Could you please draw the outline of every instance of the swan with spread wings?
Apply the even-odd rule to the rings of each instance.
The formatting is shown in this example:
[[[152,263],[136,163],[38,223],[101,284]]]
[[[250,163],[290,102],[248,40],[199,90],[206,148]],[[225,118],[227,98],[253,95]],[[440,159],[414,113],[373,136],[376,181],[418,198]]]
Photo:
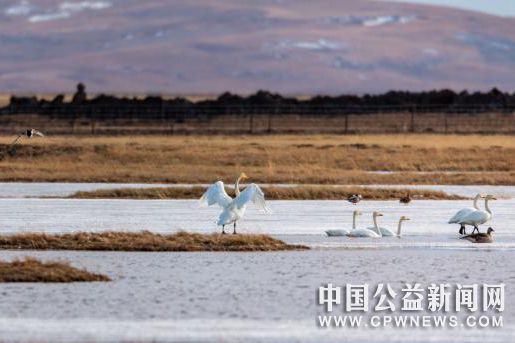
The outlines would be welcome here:
[[[222,181],[218,181],[211,185],[202,196],[200,200],[202,204],[207,204],[208,206],[216,204],[220,206],[223,210],[219,217],[217,224],[222,226],[222,234],[225,234],[225,226],[227,225],[234,224],[233,234],[236,234],[236,227],[237,221],[243,217],[249,202],[253,202],[255,204],[261,209],[268,213],[270,211],[265,202],[265,197],[263,192],[258,185],[252,183],[247,186],[244,190],[240,192],[239,185],[240,181],[248,178],[245,173],[241,173],[235,183],[235,199],[231,198],[226,192]]]

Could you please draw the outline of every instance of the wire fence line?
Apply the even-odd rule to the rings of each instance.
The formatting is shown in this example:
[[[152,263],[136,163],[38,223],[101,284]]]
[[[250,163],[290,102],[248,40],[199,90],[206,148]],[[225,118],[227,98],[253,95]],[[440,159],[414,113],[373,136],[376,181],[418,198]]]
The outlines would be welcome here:
[[[235,114],[229,109],[226,115],[216,108],[201,112],[176,111],[170,112],[163,107],[155,108],[114,110],[107,107],[88,108],[75,106],[72,112],[61,113],[53,112],[48,114],[34,113],[4,113],[0,115],[0,133],[9,134],[31,127],[36,127],[50,134],[206,134],[269,134],[292,133],[335,133],[342,134],[365,133],[488,133],[493,134],[498,133],[511,134],[515,133],[515,109],[508,107],[496,108],[491,106],[477,107],[460,107],[448,108],[444,111],[439,111],[434,107],[394,106],[381,106],[370,108],[345,108],[338,112],[334,109],[324,111],[317,109],[316,113],[283,113],[273,109],[261,107],[252,111]]]

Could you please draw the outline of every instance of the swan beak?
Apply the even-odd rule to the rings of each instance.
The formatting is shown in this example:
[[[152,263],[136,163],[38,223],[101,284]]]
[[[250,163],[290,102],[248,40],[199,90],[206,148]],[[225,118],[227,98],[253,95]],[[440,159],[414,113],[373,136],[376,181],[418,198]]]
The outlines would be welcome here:
[[[408,218],[405,218],[405,220],[407,220],[408,221],[412,219]]]

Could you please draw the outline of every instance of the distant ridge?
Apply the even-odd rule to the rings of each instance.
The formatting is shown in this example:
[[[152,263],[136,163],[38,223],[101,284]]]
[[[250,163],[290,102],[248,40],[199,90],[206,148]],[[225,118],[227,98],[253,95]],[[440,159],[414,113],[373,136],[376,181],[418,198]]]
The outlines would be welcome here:
[[[29,0],[0,5],[0,93],[20,92],[57,93],[71,89],[78,79],[86,82],[91,92],[128,93],[219,94],[226,90],[241,94],[250,94],[262,88],[285,94],[306,94],[379,93],[392,89],[421,90],[446,88],[456,90],[466,89],[487,91],[494,87],[511,91],[515,89],[515,18],[504,18],[473,12],[443,7],[374,1],[351,0],[291,1],[238,1],[216,2],[201,0],[193,2],[154,0],[145,1],[125,0],[66,2],[51,0],[39,2]]]

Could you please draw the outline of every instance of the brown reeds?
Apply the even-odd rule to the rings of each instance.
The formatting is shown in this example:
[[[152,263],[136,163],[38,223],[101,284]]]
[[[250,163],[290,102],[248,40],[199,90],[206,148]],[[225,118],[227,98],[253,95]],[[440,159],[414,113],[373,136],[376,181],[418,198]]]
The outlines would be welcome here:
[[[106,275],[91,273],[85,270],[79,269],[72,266],[68,262],[53,261],[43,262],[30,257],[19,260],[7,261],[0,261],[0,282],[56,282],[60,283],[69,282],[73,282],[110,281],[110,278]]]
[[[361,194],[366,200],[387,200],[398,199],[406,194],[408,190],[400,188],[380,188],[349,186],[297,186],[293,187],[262,187],[267,199],[270,200],[340,200],[345,199],[352,194]],[[151,188],[136,188],[108,189],[92,191],[84,191],[78,192],[70,196],[72,198],[102,198],[106,199],[110,198],[131,199],[198,199],[206,191],[205,187],[173,187]],[[410,190],[410,192],[414,199],[437,200],[457,200],[466,198],[457,195],[449,194],[441,191],[429,190]],[[228,194],[233,194],[233,189],[226,189]]]
[[[308,249],[304,246],[287,244],[279,240],[266,235],[252,234],[225,235],[217,234],[204,234],[180,232],[168,235],[163,235],[145,231],[141,232],[112,232],[90,233],[85,232],[53,235],[41,233],[24,233],[0,236],[0,249],[52,250],[79,250],[102,251],[231,251],[275,251]]]
[[[242,171],[246,172],[254,182],[267,183],[338,184],[372,184],[376,183],[399,184],[515,184],[515,136],[445,135],[415,134],[411,135],[295,135],[259,136],[136,136],[52,137],[36,140],[23,140],[14,148],[8,146],[14,137],[0,137],[0,181],[134,182],[207,183],[219,179],[231,181]],[[394,173],[384,174],[369,173],[379,171],[388,171]]]

